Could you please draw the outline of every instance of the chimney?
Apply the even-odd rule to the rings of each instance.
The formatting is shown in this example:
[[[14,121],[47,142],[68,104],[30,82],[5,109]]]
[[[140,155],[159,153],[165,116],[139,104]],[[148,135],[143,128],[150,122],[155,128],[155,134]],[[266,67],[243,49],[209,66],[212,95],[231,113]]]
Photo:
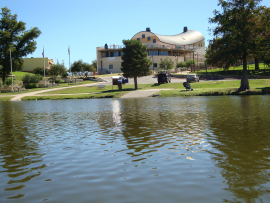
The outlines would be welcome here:
[[[188,30],[188,28],[186,27],[184,27],[184,31],[182,32],[187,32]]]
[[[148,26],[146,29],[147,32],[151,32],[150,28]]]

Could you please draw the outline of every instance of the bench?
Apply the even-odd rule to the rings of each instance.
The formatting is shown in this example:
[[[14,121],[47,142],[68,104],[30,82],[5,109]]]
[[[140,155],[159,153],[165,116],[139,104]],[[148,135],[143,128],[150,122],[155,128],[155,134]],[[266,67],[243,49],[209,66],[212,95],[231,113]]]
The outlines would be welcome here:
[[[101,89],[105,88],[105,85],[98,85],[98,89]]]

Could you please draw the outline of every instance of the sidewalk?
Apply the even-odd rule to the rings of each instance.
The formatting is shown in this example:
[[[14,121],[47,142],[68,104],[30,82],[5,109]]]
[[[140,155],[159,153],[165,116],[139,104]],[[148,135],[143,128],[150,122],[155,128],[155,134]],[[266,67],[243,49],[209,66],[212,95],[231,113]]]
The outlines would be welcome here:
[[[151,89],[147,90],[140,90],[132,91],[122,96],[121,98],[143,98],[151,96],[156,93],[160,91],[167,90],[173,90],[171,89]]]
[[[71,86],[69,87],[65,87],[50,89],[42,90],[33,92],[29,92],[16,95],[14,98],[10,99],[10,101],[20,101],[21,99],[22,98],[26,96],[34,96],[36,94],[47,92],[57,90],[69,88],[75,87],[76,86]]]

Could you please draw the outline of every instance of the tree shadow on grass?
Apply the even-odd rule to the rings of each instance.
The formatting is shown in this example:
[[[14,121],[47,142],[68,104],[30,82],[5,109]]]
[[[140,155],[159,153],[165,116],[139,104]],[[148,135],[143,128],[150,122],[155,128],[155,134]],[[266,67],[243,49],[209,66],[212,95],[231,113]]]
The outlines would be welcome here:
[[[270,92],[270,87],[265,87],[263,88],[256,88],[254,89],[261,90],[263,92]]]
[[[156,83],[155,83],[152,85],[150,86],[153,87],[160,86],[160,84]]]
[[[189,90],[181,90],[178,92],[189,92]]]
[[[135,91],[135,89],[133,88],[124,88],[121,90],[120,91],[117,87],[116,89],[108,90],[101,91],[101,93],[109,93],[123,91]],[[137,90],[141,89],[143,88],[139,88]]]

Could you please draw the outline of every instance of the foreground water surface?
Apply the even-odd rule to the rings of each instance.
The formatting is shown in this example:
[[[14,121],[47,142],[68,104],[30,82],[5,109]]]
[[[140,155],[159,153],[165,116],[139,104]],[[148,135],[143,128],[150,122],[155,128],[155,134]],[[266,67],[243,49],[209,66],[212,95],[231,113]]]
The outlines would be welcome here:
[[[50,101],[0,102],[0,202],[108,202],[112,203],[145,202],[249,202],[269,202],[270,198],[270,95],[241,97],[237,96],[170,98],[122,99],[102,99],[80,100]]]

